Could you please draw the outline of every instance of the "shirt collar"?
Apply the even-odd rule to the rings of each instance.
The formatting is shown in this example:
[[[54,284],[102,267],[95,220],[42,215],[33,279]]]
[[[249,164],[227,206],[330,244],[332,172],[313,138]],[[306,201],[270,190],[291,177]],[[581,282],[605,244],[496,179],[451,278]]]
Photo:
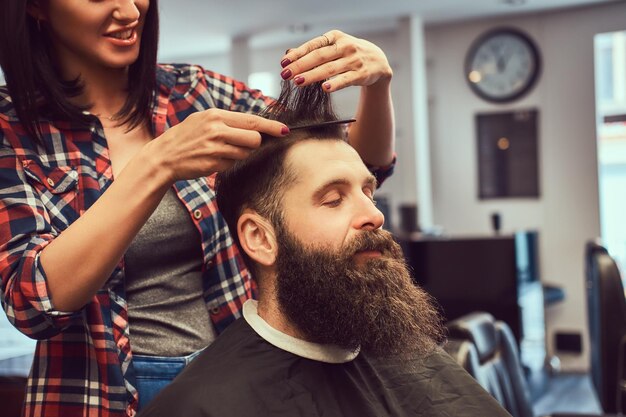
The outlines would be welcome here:
[[[344,363],[354,360],[360,352],[358,348],[354,351],[344,349],[334,345],[329,345],[319,344],[302,340],[286,334],[274,328],[258,315],[257,309],[258,301],[249,299],[243,304],[243,316],[246,321],[259,336],[269,343],[278,348],[304,358],[322,362],[335,364]]]

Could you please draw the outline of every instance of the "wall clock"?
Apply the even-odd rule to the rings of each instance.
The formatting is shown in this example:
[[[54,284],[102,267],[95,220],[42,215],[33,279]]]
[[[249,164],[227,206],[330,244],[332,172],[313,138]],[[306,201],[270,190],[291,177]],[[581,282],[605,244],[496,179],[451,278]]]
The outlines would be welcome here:
[[[517,29],[507,28],[498,28],[481,35],[471,46],[465,60],[465,76],[472,90],[478,95],[487,101],[502,103],[516,100],[531,90],[538,79],[541,67],[541,59],[536,45],[527,35]]]

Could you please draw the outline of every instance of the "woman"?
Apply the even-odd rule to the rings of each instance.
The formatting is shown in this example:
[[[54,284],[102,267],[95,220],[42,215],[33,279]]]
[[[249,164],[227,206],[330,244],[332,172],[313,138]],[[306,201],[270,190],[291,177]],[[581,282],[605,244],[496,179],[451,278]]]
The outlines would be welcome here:
[[[158,9],[156,0],[3,0],[0,27],[0,63],[8,86],[0,88],[0,269],[3,293],[2,304],[11,322],[26,335],[39,340],[23,409],[26,416],[131,416],[239,315],[243,301],[252,296],[252,282],[214,201],[212,175],[248,155],[260,142],[261,132],[280,137],[289,131],[287,126],[254,115],[271,100],[225,76],[188,65],[157,65]],[[356,122],[349,132],[349,140],[371,166],[378,166],[381,179],[389,173],[393,155],[393,116],[390,95],[391,70],[382,51],[370,43],[333,30],[289,51],[281,60],[282,77],[302,86],[331,77],[322,87],[329,93],[350,85],[360,85],[362,92]]]

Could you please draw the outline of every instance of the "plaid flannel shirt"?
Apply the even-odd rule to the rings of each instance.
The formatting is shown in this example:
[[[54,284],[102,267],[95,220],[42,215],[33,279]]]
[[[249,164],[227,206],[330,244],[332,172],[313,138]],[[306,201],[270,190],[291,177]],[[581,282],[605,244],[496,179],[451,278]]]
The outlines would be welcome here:
[[[0,272],[3,308],[12,324],[26,335],[38,340],[34,361],[28,383],[24,416],[69,417],[89,417],[132,416],[136,413],[138,397],[135,384],[124,287],[124,266],[122,260],[104,286],[82,310],[74,312],[57,311],[49,296],[45,272],[38,261],[41,250],[90,207],[112,183],[112,169],[103,128],[95,116],[91,128],[78,127],[63,121],[42,120],[40,125],[44,134],[43,146],[33,141],[25,132],[16,115],[5,87],[0,87]],[[240,315],[243,302],[252,296],[252,281],[215,202],[212,177],[177,182],[174,186],[201,235],[204,260],[203,274],[205,301],[213,324],[219,334]],[[159,65],[157,75],[158,86],[152,118],[153,132],[158,136],[194,112],[215,108],[244,112],[256,112],[272,101],[256,90],[248,89],[244,84],[196,66],[180,65]],[[392,166],[373,170],[380,182],[392,172]]]

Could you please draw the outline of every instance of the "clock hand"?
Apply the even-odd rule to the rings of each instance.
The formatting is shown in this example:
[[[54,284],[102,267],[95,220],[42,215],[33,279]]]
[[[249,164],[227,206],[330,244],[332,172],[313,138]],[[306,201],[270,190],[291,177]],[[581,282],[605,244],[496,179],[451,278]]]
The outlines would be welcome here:
[[[501,54],[498,54],[497,64],[499,73],[500,72],[502,72],[506,71],[506,68],[511,59],[514,54],[514,52],[511,47],[501,48]]]
[[[504,58],[504,57],[500,55],[497,59],[497,68],[499,73],[501,73],[505,71],[507,62],[508,60]]]

